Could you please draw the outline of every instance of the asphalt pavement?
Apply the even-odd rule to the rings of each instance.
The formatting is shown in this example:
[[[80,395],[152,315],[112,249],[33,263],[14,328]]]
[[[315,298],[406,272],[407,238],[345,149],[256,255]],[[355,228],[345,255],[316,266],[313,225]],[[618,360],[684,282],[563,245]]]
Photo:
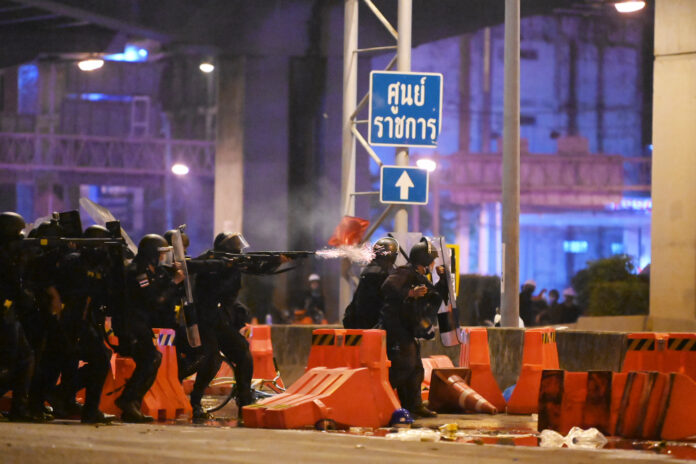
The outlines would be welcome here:
[[[142,425],[117,423],[106,426],[86,426],[74,421],[64,421],[45,424],[24,424],[0,422],[0,463],[71,463],[75,464],[88,463],[249,463],[253,462],[288,463],[382,463],[417,464],[460,461],[482,463],[544,463],[561,462],[565,464],[620,462],[638,463],[681,462],[664,446],[638,446],[650,451],[614,450],[553,449],[530,446],[513,446],[510,437],[535,435],[535,418],[531,416],[442,415],[437,418],[417,422],[416,426],[434,429],[446,423],[456,423],[458,429],[467,431],[469,442],[404,442],[381,437],[387,430],[367,431],[363,430],[328,432],[309,430],[272,430],[237,427],[234,420],[213,421],[205,425],[192,425],[186,422]],[[499,444],[485,444],[491,440],[475,439],[500,436]],[[681,456],[696,458],[688,453]]]

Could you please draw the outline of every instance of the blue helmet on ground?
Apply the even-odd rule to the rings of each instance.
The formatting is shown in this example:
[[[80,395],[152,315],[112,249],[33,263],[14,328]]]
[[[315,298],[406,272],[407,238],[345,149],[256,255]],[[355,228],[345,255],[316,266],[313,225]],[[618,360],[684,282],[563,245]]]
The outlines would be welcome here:
[[[412,424],[414,421],[409,411],[403,408],[395,410],[391,417],[389,425],[393,427],[396,426],[404,426]]]

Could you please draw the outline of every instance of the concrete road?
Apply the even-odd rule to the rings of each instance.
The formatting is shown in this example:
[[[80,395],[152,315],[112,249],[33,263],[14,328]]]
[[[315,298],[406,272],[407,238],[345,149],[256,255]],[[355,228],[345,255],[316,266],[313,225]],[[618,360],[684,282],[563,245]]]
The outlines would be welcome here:
[[[668,456],[639,451],[547,449],[518,446],[482,445],[441,442],[398,442],[376,437],[355,436],[344,433],[253,429],[222,426],[163,425],[159,424],[149,425],[118,424],[107,426],[83,426],[76,422],[68,422],[32,425],[0,422],[0,463],[71,463],[75,464],[90,463],[108,464],[113,463],[242,463],[261,462],[277,464],[286,463],[327,463],[336,464],[375,463],[424,464],[438,462],[507,463],[547,464],[553,462],[576,464],[612,462],[647,463],[663,462],[672,463],[681,462]],[[525,428],[524,420],[517,425]],[[441,422],[451,418],[441,417]]]

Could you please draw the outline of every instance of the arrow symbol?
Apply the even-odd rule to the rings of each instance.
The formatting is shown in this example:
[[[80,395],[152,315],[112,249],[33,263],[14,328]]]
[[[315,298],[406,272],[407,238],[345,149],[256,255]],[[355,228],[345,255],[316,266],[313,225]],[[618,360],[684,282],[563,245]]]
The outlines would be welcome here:
[[[407,200],[408,198],[409,189],[414,187],[413,183],[407,172],[408,171],[403,171],[403,172],[397,181],[395,185],[397,187],[400,189],[400,200]]]

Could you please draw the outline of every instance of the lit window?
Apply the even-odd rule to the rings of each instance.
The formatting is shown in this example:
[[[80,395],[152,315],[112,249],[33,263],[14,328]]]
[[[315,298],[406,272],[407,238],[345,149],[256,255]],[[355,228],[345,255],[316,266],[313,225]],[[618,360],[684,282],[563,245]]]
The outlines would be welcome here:
[[[623,243],[612,243],[611,246],[611,251],[613,255],[622,254],[624,251],[624,247]]]
[[[563,246],[564,252],[577,254],[582,253],[586,253],[588,250],[588,246],[589,246],[587,241],[575,240],[568,241],[564,241]]]
[[[18,72],[18,112],[21,114],[36,114],[38,107],[38,89],[39,71],[37,66],[33,64],[29,64],[20,66]]]

